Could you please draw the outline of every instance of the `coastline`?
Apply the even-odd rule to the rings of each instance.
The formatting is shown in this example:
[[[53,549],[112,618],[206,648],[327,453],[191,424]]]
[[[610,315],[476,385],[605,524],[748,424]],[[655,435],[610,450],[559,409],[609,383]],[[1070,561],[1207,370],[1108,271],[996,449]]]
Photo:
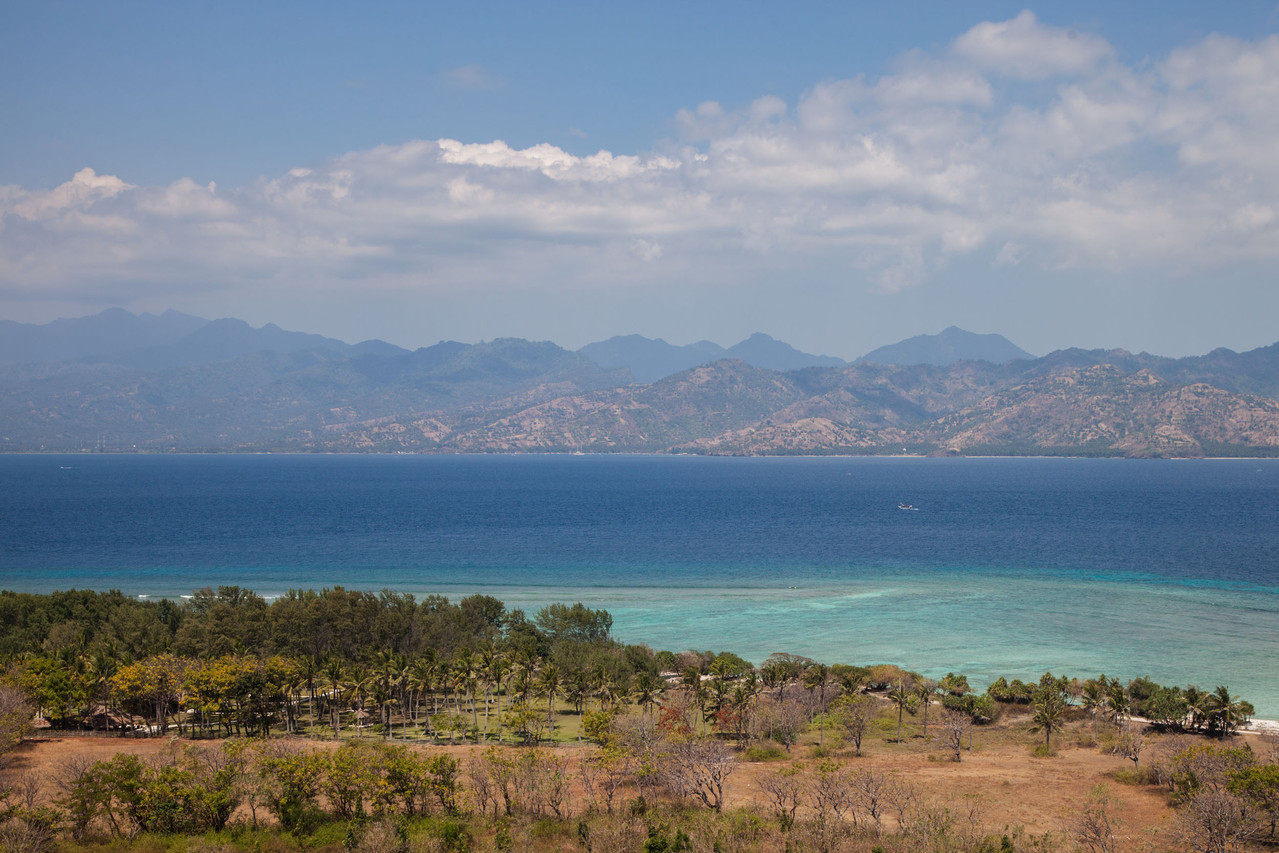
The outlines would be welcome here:
[[[191,456],[204,457],[220,456],[369,457],[577,457],[610,458],[621,457],[755,459],[830,459],[834,460],[945,459],[997,460],[1006,459],[1049,460],[1096,460],[1101,459],[1147,461],[1275,461],[1279,455],[1185,455],[1066,454],[1062,453],[1039,454],[1019,453],[997,454],[972,454],[941,452],[919,453],[694,453],[681,451],[627,450],[611,451],[569,450],[456,451],[452,450],[385,451],[298,449],[227,448],[209,450],[189,449],[53,449],[7,449],[0,446],[0,456],[69,457]]]
[[[1240,728],[1241,732],[1247,734],[1253,734],[1261,736],[1279,737],[1279,720],[1261,719],[1251,719],[1245,725]]]
[[[664,458],[420,457],[408,464],[386,457],[166,457],[141,453],[132,457],[62,457],[74,470],[56,470],[56,457],[11,458],[0,470],[10,524],[0,535],[0,587],[32,592],[73,588],[180,597],[202,587],[237,586],[270,598],[293,589],[332,588],[448,596],[489,595],[529,613],[556,601],[608,610],[618,640],[678,651],[687,648],[729,650],[757,664],[776,651],[853,664],[895,662],[928,669],[927,677],[964,672],[977,687],[999,677],[1036,679],[1046,671],[1078,677],[1148,678],[1165,685],[1225,686],[1254,705],[1260,717],[1279,719],[1279,685],[1267,676],[1279,651],[1279,592],[1268,557],[1279,543],[1279,465],[1260,463],[1166,466],[1100,460],[936,463],[862,459],[677,460]],[[902,499],[924,511],[899,512]]]

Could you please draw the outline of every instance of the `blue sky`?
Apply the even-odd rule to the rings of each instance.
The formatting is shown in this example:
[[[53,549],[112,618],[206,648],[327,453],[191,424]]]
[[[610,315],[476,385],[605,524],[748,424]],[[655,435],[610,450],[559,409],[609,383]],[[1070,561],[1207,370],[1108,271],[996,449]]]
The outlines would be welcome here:
[[[514,335],[574,346],[632,331],[682,344],[704,337],[728,345],[761,330],[808,350],[852,358],[884,343],[951,325],[1004,334],[1034,353],[1077,344],[1182,355],[1279,341],[1279,7],[1274,3],[865,4],[657,3],[634,7],[579,3],[368,4],[306,3],[0,3],[0,317],[37,323],[118,305],[137,311],[179,310],[411,346]]]

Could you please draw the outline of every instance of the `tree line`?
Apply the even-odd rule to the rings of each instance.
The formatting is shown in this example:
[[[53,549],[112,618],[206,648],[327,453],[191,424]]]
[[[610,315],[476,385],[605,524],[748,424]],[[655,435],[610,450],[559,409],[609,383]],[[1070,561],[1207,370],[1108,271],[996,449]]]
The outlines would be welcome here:
[[[740,757],[765,758],[789,752],[804,731],[816,737],[817,763],[788,765],[760,783],[783,831],[811,832],[813,849],[839,849],[835,836],[861,827],[878,836],[889,813],[899,828],[920,817],[918,800],[901,780],[825,759],[828,740],[861,755],[863,740],[876,724],[902,742],[904,719],[957,762],[973,744],[973,731],[1021,705],[1046,754],[1071,716],[1114,727],[1112,750],[1139,765],[1145,744],[1140,725],[1225,739],[1254,711],[1224,686],[1211,691],[1106,677],[1075,680],[1047,673],[1037,681],[997,679],[985,692],[974,691],[962,673],[933,679],[894,665],[827,664],[782,652],[756,666],[729,651],[658,651],[613,640],[611,615],[579,604],[552,604],[529,616],[485,595],[460,600],[344,590],[294,591],[270,602],[239,587],[199,590],[183,601],[131,599],[117,592],[0,593],[0,753],[29,732],[33,713],[51,725],[138,735],[177,733],[196,742],[151,763],[128,756],[70,767],[56,810],[11,806],[0,827],[57,827],[74,835],[217,832],[238,807],[304,833],[331,820],[434,818],[467,833],[466,811],[497,823],[520,816],[561,821],[584,812],[625,813],[667,799],[722,811],[725,781]],[[1279,787],[1273,764],[1240,758],[1231,748],[1189,746],[1145,766],[1195,816],[1214,798],[1251,813],[1252,833]],[[410,740],[489,745],[465,761],[408,749]],[[564,740],[567,722],[576,738],[597,744],[574,764],[560,751],[540,748]],[[280,733],[342,740],[337,750],[270,736]],[[796,820],[800,812],[822,818],[815,824]]]
[[[779,652],[757,667],[730,652],[655,652],[645,646],[620,644],[611,639],[612,615],[580,604],[551,604],[530,617],[490,596],[474,595],[453,603],[441,596],[416,597],[391,591],[293,590],[271,602],[238,586],[198,590],[182,601],[132,599],[119,592],[66,591],[43,595],[0,592],[0,658],[6,683],[23,691],[54,726],[169,731],[195,737],[249,736],[273,731],[339,734],[376,726],[380,733],[502,741],[504,736],[533,743],[553,733],[557,700],[583,714],[591,702],[600,711],[632,702],[648,710],[674,689],[685,691],[705,723],[741,739],[758,717],[761,695],[782,704],[788,687],[804,696],[807,718],[816,720],[834,698],[861,690],[880,691],[896,708],[898,717],[918,706],[927,712],[936,703],[979,724],[993,720],[1002,704],[1032,704],[1048,741],[1066,705],[1079,705],[1090,714],[1145,718],[1159,728],[1230,735],[1254,712],[1252,706],[1219,685],[1214,691],[1160,685],[1143,677],[1124,683],[1106,676],[1075,682],[1046,675],[1038,682],[998,679],[983,693],[974,692],[962,674],[935,680],[892,666],[829,665]],[[546,706],[544,718],[532,711],[533,700]]]

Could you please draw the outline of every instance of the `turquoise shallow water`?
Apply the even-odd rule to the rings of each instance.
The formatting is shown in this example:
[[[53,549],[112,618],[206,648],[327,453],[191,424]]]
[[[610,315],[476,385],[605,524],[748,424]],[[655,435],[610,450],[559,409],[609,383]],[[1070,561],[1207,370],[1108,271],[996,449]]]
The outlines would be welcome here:
[[[1087,677],[1101,673],[1126,678],[1143,675],[1162,683],[1211,687],[1223,682],[1252,702],[1263,717],[1279,717],[1279,681],[1275,678],[1279,649],[1279,596],[1241,591],[1168,587],[1145,582],[984,575],[971,569],[863,579],[845,586],[751,589],[656,590],[652,588],[457,588],[454,593],[486,592],[531,612],[551,601],[583,601],[613,613],[615,636],[662,648],[731,649],[757,664],[773,652],[800,654],[827,662],[900,663],[937,678],[950,671],[966,673],[976,687],[1000,677],[1036,678],[1045,671]]]
[[[136,595],[177,596],[202,586],[237,584],[270,596],[295,588],[334,586],[462,595],[481,591],[531,611],[551,601],[578,601],[611,610],[617,637],[662,648],[730,649],[757,663],[776,650],[847,663],[894,662],[938,676],[956,670],[980,685],[998,676],[1036,678],[1041,674],[1148,676],[1165,683],[1227,684],[1272,719],[1279,709],[1279,460],[1159,461],[1027,459],[715,459],[656,457],[0,457],[0,587],[28,591],[114,587]]]

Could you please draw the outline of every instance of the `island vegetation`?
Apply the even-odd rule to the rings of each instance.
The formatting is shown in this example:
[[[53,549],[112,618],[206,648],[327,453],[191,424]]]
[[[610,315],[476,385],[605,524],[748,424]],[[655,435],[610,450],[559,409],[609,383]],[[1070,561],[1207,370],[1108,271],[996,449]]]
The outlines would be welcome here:
[[[823,663],[780,651],[756,666],[729,651],[657,651],[612,640],[610,614],[581,605],[553,604],[530,616],[486,595],[459,600],[334,589],[291,592],[270,602],[239,587],[200,590],[184,601],[134,599],[117,592],[0,593],[0,847],[12,851],[401,851],[568,850],[591,851],[1097,851],[1266,849],[1279,841],[1279,762],[1268,738],[1238,735],[1254,709],[1223,685],[1205,690],[1099,676],[1082,680],[1048,673],[1030,681],[999,679],[978,693],[961,673],[933,679],[892,664]],[[1086,769],[1106,782],[1082,791],[1069,783]],[[1015,805],[1033,799],[1043,806],[1028,823]]]

